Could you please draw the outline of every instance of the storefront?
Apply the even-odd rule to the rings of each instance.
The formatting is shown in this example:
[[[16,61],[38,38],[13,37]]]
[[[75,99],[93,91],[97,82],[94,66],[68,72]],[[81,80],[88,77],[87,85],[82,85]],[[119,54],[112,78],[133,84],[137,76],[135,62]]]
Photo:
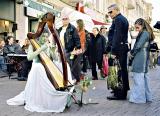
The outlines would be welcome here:
[[[29,29],[28,31],[33,31],[35,32],[36,30],[39,17],[40,17],[44,14],[48,12],[50,12],[54,13],[56,17],[59,17],[60,16],[60,12],[57,11],[52,8],[54,7],[50,5],[45,3],[41,3],[33,1],[30,1],[28,5],[24,7],[24,12],[26,17],[27,15],[29,24],[28,26],[29,26],[28,30]]]
[[[21,41],[23,41],[26,37],[27,39],[27,33],[30,32],[36,32],[38,25],[38,21],[39,17],[48,12],[52,12],[57,16],[61,15],[60,14],[59,12],[53,9],[53,6],[42,2],[42,3],[34,1],[35,0],[26,0],[22,3],[24,4],[18,5],[16,7],[16,14],[17,16],[16,21],[18,25],[18,30],[16,32],[16,38]]]
[[[16,26],[17,26],[15,22],[16,19],[15,6],[16,5],[15,0],[1,0],[0,7],[0,38],[3,38],[4,39],[8,34],[13,33],[13,35],[16,29],[17,29]]]

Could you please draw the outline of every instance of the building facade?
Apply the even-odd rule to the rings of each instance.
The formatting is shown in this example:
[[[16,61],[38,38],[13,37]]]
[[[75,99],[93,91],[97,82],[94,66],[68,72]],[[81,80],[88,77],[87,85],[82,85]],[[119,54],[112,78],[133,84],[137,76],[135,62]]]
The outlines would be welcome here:
[[[111,19],[107,19],[106,21],[107,7],[110,5],[114,3],[118,4],[123,15],[126,16],[129,21],[130,25],[133,25],[136,19],[142,17],[140,18],[145,18],[149,22],[151,21],[152,11],[152,4],[151,4],[147,2],[149,0],[123,0],[123,3],[122,0],[1,0],[0,5],[0,36],[4,38],[7,34],[11,33],[16,36],[16,39],[20,40],[26,38],[29,31],[35,31],[35,30],[37,26],[37,22],[40,14],[43,14],[49,11],[51,11],[55,13],[57,17],[60,17],[60,13],[63,8],[65,7],[69,7],[73,9],[75,9],[78,2],[82,3],[83,5],[87,10],[86,14],[90,15],[94,20],[102,22],[111,22]]]
[[[13,33],[14,33],[17,28],[16,19],[16,1],[14,0],[1,0],[0,3],[0,38],[5,38],[9,35]]]

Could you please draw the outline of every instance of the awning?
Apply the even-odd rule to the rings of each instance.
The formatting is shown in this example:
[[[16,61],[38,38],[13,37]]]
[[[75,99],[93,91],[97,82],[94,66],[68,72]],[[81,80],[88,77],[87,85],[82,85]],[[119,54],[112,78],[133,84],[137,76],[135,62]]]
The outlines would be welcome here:
[[[95,25],[109,25],[106,23],[95,20],[97,18],[95,17],[96,15],[95,11],[87,7],[83,7],[85,6],[83,4],[79,2],[78,4],[77,2],[76,9],[76,10],[82,13],[89,15],[91,17],[94,24]]]
[[[95,26],[96,25],[109,25],[109,24],[97,21],[93,19],[92,20]]]
[[[85,14],[82,13],[70,8],[66,7],[64,7],[61,12],[62,15],[63,13],[68,15],[70,20],[70,23],[74,25],[74,26],[78,26],[77,25],[76,21],[79,19],[82,19],[84,23],[85,27],[86,30],[90,32],[92,32],[92,30],[94,26],[94,24],[91,17],[89,15]],[[58,27],[62,26],[62,22],[60,18],[59,20],[54,21],[57,22],[55,24],[56,28],[60,28]]]

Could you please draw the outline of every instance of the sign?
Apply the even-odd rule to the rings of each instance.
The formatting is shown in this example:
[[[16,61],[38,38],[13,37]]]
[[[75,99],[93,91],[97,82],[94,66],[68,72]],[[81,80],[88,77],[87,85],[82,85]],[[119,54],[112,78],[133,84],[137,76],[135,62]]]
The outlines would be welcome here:
[[[59,17],[60,16],[60,12],[58,12],[58,11],[53,9],[53,6],[43,3],[40,3],[30,0],[26,1],[25,2],[25,14],[26,16],[30,16],[38,18],[39,15],[42,15],[48,12],[54,13],[55,15],[55,16]]]

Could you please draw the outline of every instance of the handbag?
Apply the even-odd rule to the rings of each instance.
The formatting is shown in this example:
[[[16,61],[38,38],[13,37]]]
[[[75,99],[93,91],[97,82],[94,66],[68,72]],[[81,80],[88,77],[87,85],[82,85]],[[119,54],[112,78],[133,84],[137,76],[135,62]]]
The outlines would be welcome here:
[[[118,59],[115,59],[109,58],[109,62],[108,60],[109,64],[109,69],[107,81],[107,87],[108,89],[117,90],[122,90],[123,88],[122,80],[121,75],[121,71],[120,64]]]
[[[105,78],[107,75],[108,77],[108,68],[109,70],[108,61],[108,57],[106,56],[103,57],[102,68],[102,72],[101,76]]]

